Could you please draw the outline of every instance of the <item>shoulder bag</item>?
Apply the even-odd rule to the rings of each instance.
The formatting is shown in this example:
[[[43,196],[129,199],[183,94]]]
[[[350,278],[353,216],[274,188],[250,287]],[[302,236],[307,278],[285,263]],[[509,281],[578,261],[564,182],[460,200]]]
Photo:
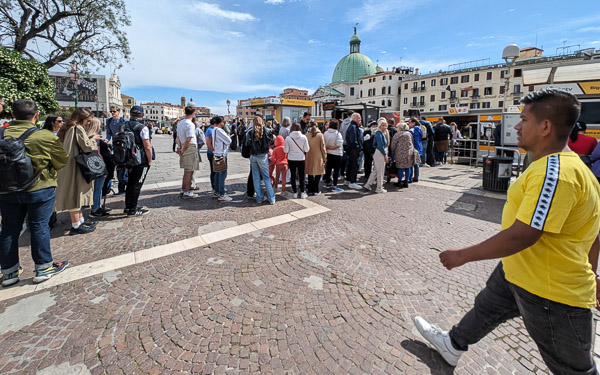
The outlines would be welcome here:
[[[75,156],[75,160],[83,176],[87,183],[91,183],[92,181],[96,179],[107,175],[106,167],[105,163],[103,159],[99,153],[98,148],[88,153],[83,153],[77,142],[77,136],[78,135],[74,134],[74,140],[76,144],[79,151],[79,154]],[[73,130],[76,132],[76,129]]]
[[[213,171],[216,172],[221,172],[226,170],[227,166],[225,158],[223,155],[219,156],[215,154],[213,158]],[[216,134],[219,129],[220,128],[214,128],[213,135],[213,150],[217,151],[216,150]]]

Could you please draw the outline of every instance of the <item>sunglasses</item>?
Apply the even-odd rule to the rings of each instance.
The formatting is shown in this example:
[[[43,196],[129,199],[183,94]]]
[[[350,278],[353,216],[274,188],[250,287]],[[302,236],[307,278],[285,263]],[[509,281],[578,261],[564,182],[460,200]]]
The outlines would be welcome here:
[[[110,112],[111,113],[117,113],[120,111],[117,110],[113,111],[112,109]]]
[[[61,123],[65,122],[62,120],[56,120],[55,122]]]

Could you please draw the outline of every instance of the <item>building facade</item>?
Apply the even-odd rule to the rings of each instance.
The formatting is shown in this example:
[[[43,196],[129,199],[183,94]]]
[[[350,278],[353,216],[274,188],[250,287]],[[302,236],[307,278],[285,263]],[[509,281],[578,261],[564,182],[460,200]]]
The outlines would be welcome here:
[[[294,88],[286,88],[283,93],[279,95],[280,98],[285,99],[306,100],[310,100],[310,97],[307,90],[302,90]]]
[[[151,103],[145,103],[141,105],[144,110],[144,118],[156,121],[171,121],[184,116],[184,112],[182,107],[178,105],[173,105],[169,103],[159,103],[153,102]]]

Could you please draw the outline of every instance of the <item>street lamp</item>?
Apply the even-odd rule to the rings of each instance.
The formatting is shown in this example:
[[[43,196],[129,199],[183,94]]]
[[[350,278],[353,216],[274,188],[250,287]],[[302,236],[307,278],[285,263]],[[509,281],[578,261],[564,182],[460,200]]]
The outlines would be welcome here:
[[[505,60],[507,68],[507,72],[505,76],[505,88],[504,92],[503,113],[504,114],[507,112],[507,95],[509,90],[509,86],[511,75],[510,69],[515,60],[519,58],[520,52],[519,46],[515,44],[512,44],[505,47],[502,54],[502,58]],[[505,116],[503,114],[502,123],[502,128],[501,147],[504,147],[504,135],[506,131],[505,126]]]
[[[98,106],[99,106],[98,96],[96,94],[95,98],[96,112],[96,118],[100,117],[99,116],[99,110]]]
[[[75,85],[75,107],[77,110],[78,106],[78,87],[81,82],[81,79],[79,78],[78,63],[74,60],[71,64],[71,70],[69,73],[69,78]]]
[[[228,117],[230,114],[230,106],[231,102],[228,98],[226,102],[227,103]]]

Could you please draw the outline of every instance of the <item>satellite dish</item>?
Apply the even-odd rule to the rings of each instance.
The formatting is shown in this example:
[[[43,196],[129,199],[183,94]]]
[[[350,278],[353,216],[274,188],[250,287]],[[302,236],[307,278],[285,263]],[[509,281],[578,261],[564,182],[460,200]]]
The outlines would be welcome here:
[[[505,47],[502,54],[502,58],[505,60],[509,60],[512,61],[516,60],[520,55],[520,50],[519,46],[515,44],[512,44]]]

